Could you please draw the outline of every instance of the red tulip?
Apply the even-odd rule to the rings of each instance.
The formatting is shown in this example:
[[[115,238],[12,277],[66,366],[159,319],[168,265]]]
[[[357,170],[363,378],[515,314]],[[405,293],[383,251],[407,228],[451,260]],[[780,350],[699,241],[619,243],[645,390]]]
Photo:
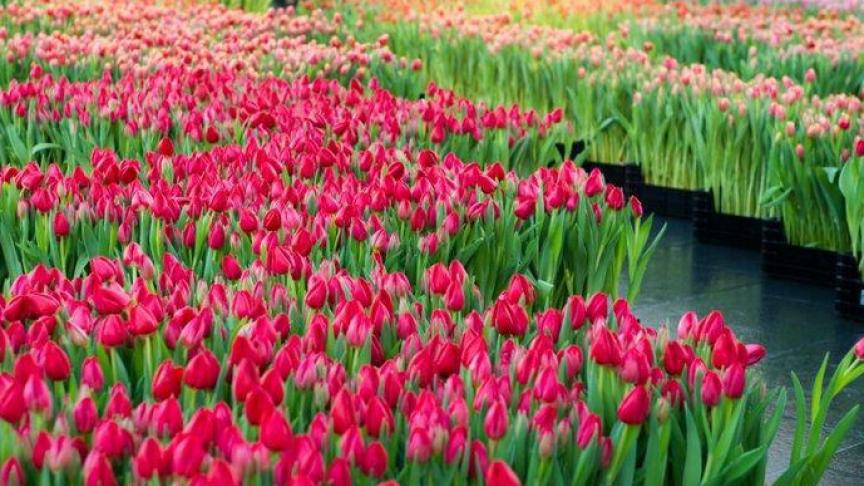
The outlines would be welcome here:
[[[171,449],[172,453],[171,461],[173,474],[190,478],[199,472],[205,456],[206,452],[200,438],[194,435],[184,433],[176,437]]]
[[[643,215],[643,207],[641,201],[635,196],[631,196],[629,201],[630,203],[631,210],[633,214],[636,218],[641,218]]]
[[[12,424],[17,424],[25,414],[26,408],[23,393],[23,388],[17,383],[13,382],[6,384],[5,389],[0,381],[0,418]]]
[[[277,408],[265,419],[261,426],[261,442],[269,449],[276,452],[286,450],[291,444],[293,435],[290,424],[282,413]]]
[[[69,358],[65,351],[52,341],[48,341],[42,350],[43,357],[44,361],[43,366],[47,377],[53,381],[64,381],[69,378],[71,371],[71,363]]]
[[[625,203],[624,194],[620,187],[615,186],[610,184],[606,188],[605,201],[608,206],[614,210],[619,210],[623,208]]]
[[[644,386],[636,386],[623,398],[618,408],[617,413],[618,420],[629,425],[641,425],[647,417],[650,411],[650,398],[647,391]]]
[[[119,458],[132,451],[133,444],[130,432],[126,430],[112,420],[105,420],[97,426],[93,434],[93,449],[111,458]]]
[[[484,421],[484,431],[491,440],[499,440],[507,433],[509,419],[505,403],[501,400],[495,400],[487,411]]]
[[[586,311],[586,315],[590,323],[594,324],[601,320],[606,320],[608,313],[608,297],[602,293],[597,293],[592,296],[587,305]]]
[[[598,364],[606,366],[618,366],[621,362],[621,346],[616,336],[606,326],[600,326],[594,331],[589,354]]]
[[[218,143],[220,137],[218,131],[212,126],[207,128],[205,136],[206,141],[211,144],[215,144]]]
[[[864,337],[863,337],[857,341],[857,342],[854,346],[854,352],[856,356],[859,360],[864,360]],[[752,356],[751,350],[750,346],[753,346],[749,344],[747,348],[748,356]],[[748,365],[751,364],[748,358]],[[763,355],[764,353],[764,347],[763,349]]]
[[[157,331],[160,323],[158,321],[151,311],[142,305],[137,305],[130,308],[129,315],[128,330],[131,335],[136,336],[145,336],[153,333]]]
[[[591,172],[585,184],[585,193],[589,198],[604,191],[605,189],[605,184],[603,180],[601,172],[595,168]]]
[[[184,383],[194,389],[201,390],[209,390],[214,388],[218,379],[220,371],[220,365],[213,353],[205,348],[194,356],[187,364],[184,373]]]
[[[258,228],[258,222],[257,218],[255,214],[249,210],[244,208],[240,210],[239,219],[239,225],[241,229],[244,233],[249,234],[254,233]]]
[[[73,410],[73,416],[76,429],[80,433],[90,433],[95,427],[98,420],[98,411],[95,402],[88,396],[83,396],[76,404]]]
[[[81,383],[86,386],[95,391],[100,391],[104,383],[104,375],[98,360],[94,355],[86,358],[82,363],[81,370]]]
[[[304,301],[307,306],[313,309],[320,309],[326,302],[328,295],[328,284],[324,277],[314,273],[309,279],[307,285],[307,292]]]
[[[168,397],[170,398],[156,404],[153,408],[151,422],[152,428],[157,436],[175,437],[183,428],[183,414],[179,402],[176,397]]]
[[[24,295],[18,295],[12,298],[6,305],[3,312],[4,319],[10,322],[37,319],[43,316],[53,315],[59,307],[59,302],[53,297],[47,294],[39,293],[31,293]]]
[[[280,212],[275,208],[268,211],[265,215],[263,222],[265,229],[272,232],[277,231],[282,227],[282,223],[281,216]]]
[[[23,486],[26,484],[24,470],[17,457],[11,456],[6,459],[0,471],[0,485],[7,486]]]
[[[336,395],[331,405],[331,417],[333,421],[334,432],[338,435],[342,435],[347,430],[356,423],[355,417],[353,400],[351,394],[343,387]]]
[[[722,388],[722,384],[720,379],[714,371],[707,371],[704,376],[702,383],[701,393],[701,397],[704,404],[709,407],[712,407],[718,404],[720,400]]]
[[[365,428],[369,436],[376,438],[380,437],[382,433],[389,433],[393,431],[395,426],[393,414],[381,397],[373,396],[367,404],[364,423],[365,423]]]
[[[261,425],[270,415],[274,413],[275,407],[271,397],[264,389],[259,386],[255,386],[247,395],[244,410],[245,416],[248,422],[253,425]]]
[[[63,238],[69,235],[71,229],[69,221],[66,216],[62,211],[58,211],[54,216],[53,225],[53,229],[54,235],[58,238]]]
[[[518,477],[508,464],[500,460],[494,460],[489,464],[485,474],[485,480],[486,484],[500,486],[521,486],[522,483]]]
[[[766,351],[765,347],[759,344],[747,344],[745,347],[747,355],[747,366],[750,366],[756,364],[766,355]],[[858,354],[859,358],[862,359],[861,357],[863,354]],[[858,348],[856,344],[856,354]]]
[[[351,475],[351,467],[349,462],[345,459],[341,457],[336,457],[331,463],[327,473],[327,480],[330,485],[335,486],[351,486],[353,483]]]
[[[157,147],[158,153],[166,157],[172,157],[174,154],[174,147],[172,142],[170,138],[164,137],[166,138],[161,139]]]
[[[141,445],[133,461],[133,468],[137,477],[144,480],[149,480],[155,475],[160,473],[162,462],[163,451],[158,441],[152,437],[148,437]]]
[[[725,370],[722,382],[723,391],[726,396],[732,399],[740,398],[744,394],[746,380],[744,367],[740,363],[736,363]]]
[[[668,374],[677,376],[682,372],[686,363],[686,357],[683,347],[676,341],[668,341],[664,349],[663,360],[664,368]]]
[[[644,384],[649,378],[651,368],[647,358],[638,348],[632,348],[625,353],[619,369],[619,374],[622,380],[628,383],[640,385]]]
[[[388,453],[381,443],[377,441],[373,441],[366,449],[363,455],[363,459],[361,462],[360,467],[364,474],[370,477],[382,477],[388,469]]]
[[[525,309],[519,305],[512,304],[505,299],[499,298],[492,307],[492,321],[494,326],[498,333],[504,336],[523,336],[527,331],[529,319]]]
[[[117,314],[123,311],[130,302],[130,297],[117,283],[113,283],[106,287],[99,286],[91,293],[90,299],[97,312],[101,315]]]
[[[117,481],[110,463],[108,457],[96,449],[88,455],[83,468],[83,472],[85,484],[89,485],[110,486],[117,486]]]

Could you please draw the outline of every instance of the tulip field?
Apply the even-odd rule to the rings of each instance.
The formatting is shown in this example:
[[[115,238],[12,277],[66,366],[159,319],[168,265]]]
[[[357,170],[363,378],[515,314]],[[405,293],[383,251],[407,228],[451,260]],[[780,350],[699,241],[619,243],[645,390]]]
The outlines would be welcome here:
[[[855,2],[765,2],[753,4],[636,0],[333,1],[269,2],[265,0],[194,1],[7,0],[0,7],[0,432],[0,486],[83,484],[298,485],[817,485],[861,422],[858,405],[841,410],[835,399],[864,384],[864,337],[844,343],[844,353],[792,372],[790,388],[765,379],[759,363],[776,350],[740,338],[725,311],[685,312],[668,322],[640,321],[637,304],[654,253],[664,245],[665,222],[632,187],[585,163],[634,164],[648,185],[708,193],[718,214],[778,222],[790,245],[838,253],[864,268],[864,19]],[[769,474],[768,461],[783,423],[792,424],[780,471]]]

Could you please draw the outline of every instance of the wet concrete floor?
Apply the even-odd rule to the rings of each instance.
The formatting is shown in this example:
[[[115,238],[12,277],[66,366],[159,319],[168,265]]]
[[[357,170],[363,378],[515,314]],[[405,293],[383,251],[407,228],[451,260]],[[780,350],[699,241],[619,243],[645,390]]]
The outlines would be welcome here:
[[[769,386],[786,386],[789,390],[789,398],[783,422],[769,456],[768,481],[781,474],[788,462],[794,428],[794,413],[790,373],[795,370],[806,389],[811,386],[824,354],[830,352],[833,366],[864,333],[864,324],[843,320],[833,310],[833,289],[771,279],[761,273],[759,252],[701,244],[694,238],[691,222],[668,218],[666,233],[649,266],[640,295],[634,307],[635,314],[646,324],[656,325],[666,323],[674,328],[683,312],[694,310],[701,316],[714,309],[721,311],[742,341],[763,343],[767,349],[767,356],[758,366]],[[823,485],[864,486],[864,412],[862,412],[823,479]],[[860,380],[835,400],[827,425],[831,426],[852,406],[864,403],[864,380]]]

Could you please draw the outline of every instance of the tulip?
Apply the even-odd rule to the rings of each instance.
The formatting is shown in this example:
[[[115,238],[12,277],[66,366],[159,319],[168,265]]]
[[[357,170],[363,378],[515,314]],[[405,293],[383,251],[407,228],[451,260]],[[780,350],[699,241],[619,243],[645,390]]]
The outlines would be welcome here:
[[[857,341],[857,342],[854,346],[854,353],[858,360],[864,361],[864,337],[863,337]],[[751,356],[750,348],[748,344],[748,356]],[[750,363],[750,359],[748,359],[748,366]],[[763,355],[764,353],[764,347],[763,349]]]
[[[54,235],[58,238],[64,238],[69,235],[71,230],[69,221],[66,216],[62,211],[58,211],[55,215],[53,221],[53,229]]]
[[[625,395],[618,407],[617,414],[618,420],[629,425],[641,425],[647,417],[650,411],[651,404],[649,395],[645,387],[640,385],[635,387]]]
[[[606,326],[600,326],[593,334],[594,338],[591,344],[589,355],[599,364],[605,366],[618,366],[621,362],[621,348],[617,337]]]
[[[108,457],[97,450],[92,452],[88,455],[83,468],[83,473],[85,484],[91,485],[108,486],[117,486],[117,481],[110,463]]]
[[[228,280],[235,281],[241,278],[242,274],[242,269],[239,264],[236,258],[232,255],[228,254],[228,255],[223,256],[221,264],[222,272],[223,274]]]
[[[589,198],[604,191],[605,189],[605,184],[604,184],[601,172],[595,168],[591,172],[585,184],[585,193]]]
[[[205,348],[197,353],[187,364],[184,373],[184,383],[194,389],[199,390],[209,390],[214,388],[218,379],[220,371],[220,366],[213,353]]]
[[[99,418],[97,408],[95,403],[91,397],[85,395],[77,402],[73,410],[73,416],[76,429],[80,433],[90,433],[95,427]]]
[[[701,392],[701,398],[704,404],[709,407],[712,407],[718,404],[721,396],[722,386],[721,380],[714,371],[707,371],[703,378]]]
[[[172,142],[170,138],[164,137],[160,141],[157,147],[157,152],[161,155],[167,157],[172,157],[174,154],[174,147]]]
[[[44,362],[43,366],[47,377],[53,381],[64,381],[69,378],[71,371],[71,363],[69,358],[65,351],[52,341],[48,341],[42,351]]]
[[[81,383],[86,386],[95,391],[100,391],[104,383],[104,376],[98,360],[95,356],[89,356],[83,361],[81,367]]]
[[[253,425],[261,425],[270,415],[274,413],[275,407],[271,397],[264,389],[259,386],[255,386],[249,393],[246,398],[244,409],[245,416],[248,422]]]
[[[744,394],[746,380],[744,367],[740,363],[735,363],[724,371],[722,382],[722,386],[724,395],[732,399],[740,398]]]
[[[354,406],[352,397],[346,389],[342,388],[336,395],[332,402],[330,411],[333,422],[333,426],[334,432],[338,435],[342,434],[355,424]]]
[[[495,460],[488,464],[485,475],[485,480],[486,484],[501,486],[521,486],[522,483],[518,477],[508,464],[500,460]]]
[[[9,456],[4,462],[0,471],[0,485],[7,486],[23,486],[26,484],[24,470],[17,457],[13,456]]]
[[[110,458],[119,458],[131,451],[133,446],[131,434],[126,430],[112,420],[105,420],[97,426],[93,434],[93,449],[101,453]]]
[[[181,434],[173,445],[173,453],[171,459],[172,471],[177,475],[190,478],[198,473],[203,462],[206,452],[200,438],[190,434]]]
[[[290,424],[279,409],[272,411],[264,421],[261,426],[261,442],[269,449],[276,452],[285,450],[290,446],[292,439],[292,433]]]
[[[682,372],[685,365],[686,356],[682,347],[677,341],[668,341],[665,347],[663,355],[663,362],[666,372],[671,375],[678,375]]]
[[[509,419],[505,403],[501,400],[495,400],[487,411],[484,421],[484,433],[492,440],[500,440],[507,433]]]
[[[389,433],[393,431],[395,425],[393,415],[391,411],[382,398],[374,395],[367,404],[364,423],[365,423],[365,428],[370,437],[379,438],[384,433]]]
[[[756,364],[765,356],[766,350],[764,346],[757,344],[746,344],[745,347],[747,356],[747,360],[746,364],[749,366]]]
[[[622,380],[628,383],[642,385],[648,380],[650,372],[650,366],[647,358],[641,351],[636,348],[632,348],[625,353],[619,369],[619,374]]]
[[[4,388],[0,386],[0,418],[12,424],[16,424],[21,420],[25,413],[26,409],[22,387],[18,384],[14,382]]]
[[[350,463],[345,459],[337,456],[331,463],[327,473],[327,481],[333,486],[349,486],[352,484],[351,469]]]
[[[100,315],[104,315],[117,314],[123,311],[130,302],[130,298],[122,288],[118,284],[114,283],[106,287],[97,287],[90,296],[90,300],[97,311]]]
[[[360,465],[361,469],[366,476],[379,478],[382,477],[387,470],[389,461],[387,452],[383,445],[377,441],[373,441],[366,449],[363,455],[363,459]]]

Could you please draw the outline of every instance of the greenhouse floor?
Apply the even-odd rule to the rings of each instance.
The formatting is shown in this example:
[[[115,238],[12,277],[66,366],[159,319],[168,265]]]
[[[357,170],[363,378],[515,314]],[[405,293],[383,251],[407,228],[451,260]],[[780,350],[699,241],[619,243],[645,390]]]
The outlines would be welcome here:
[[[759,367],[770,386],[790,386],[786,415],[774,447],[770,453],[768,479],[774,479],[781,473],[788,459],[794,428],[794,413],[790,374],[794,369],[806,388],[811,386],[824,353],[831,352],[832,363],[836,363],[864,332],[864,324],[846,321],[836,316],[833,309],[833,289],[770,279],[761,274],[759,252],[701,244],[694,239],[692,225],[688,221],[669,219],[666,233],[649,266],[634,312],[647,324],[655,325],[667,323],[674,327],[681,315],[688,310],[694,310],[701,316],[714,309],[722,310],[727,322],[743,341],[765,344],[768,354]],[[864,477],[864,414],[859,414],[856,423],[821,483],[827,485],[861,485]],[[831,426],[854,404],[864,404],[864,386],[852,386],[836,399],[828,421]],[[659,219],[654,226],[661,226]]]

